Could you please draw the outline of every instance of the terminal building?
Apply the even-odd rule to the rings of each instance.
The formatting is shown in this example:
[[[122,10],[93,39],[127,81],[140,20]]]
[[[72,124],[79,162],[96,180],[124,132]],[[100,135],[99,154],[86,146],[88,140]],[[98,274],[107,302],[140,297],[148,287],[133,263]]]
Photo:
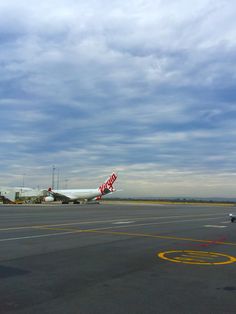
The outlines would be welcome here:
[[[44,197],[47,195],[47,191],[45,190],[34,189],[22,187],[0,187],[0,201],[5,204],[10,203],[14,204],[15,203],[41,203]]]

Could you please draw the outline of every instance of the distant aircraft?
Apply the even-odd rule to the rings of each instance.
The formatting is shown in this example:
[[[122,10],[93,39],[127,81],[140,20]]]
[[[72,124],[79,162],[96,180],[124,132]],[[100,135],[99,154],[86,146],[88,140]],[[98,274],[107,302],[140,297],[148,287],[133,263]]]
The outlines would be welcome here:
[[[232,214],[229,214],[231,221],[232,222],[234,222],[236,218],[236,215]]]
[[[112,173],[110,177],[99,187],[95,189],[70,189],[56,190],[52,190],[50,187],[48,190],[48,196],[46,196],[44,200],[47,202],[52,202],[56,200],[58,200],[62,201],[62,204],[68,204],[69,202],[73,202],[74,204],[78,204],[81,202],[85,202],[87,203],[93,201],[97,201],[101,199],[104,195],[115,192],[115,189],[113,188],[113,184],[117,178],[117,174],[113,173]]]

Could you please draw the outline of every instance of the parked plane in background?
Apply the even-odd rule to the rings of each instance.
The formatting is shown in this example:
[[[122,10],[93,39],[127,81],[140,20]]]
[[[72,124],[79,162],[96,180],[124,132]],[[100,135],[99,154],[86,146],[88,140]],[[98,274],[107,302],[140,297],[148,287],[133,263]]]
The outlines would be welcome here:
[[[231,221],[232,222],[234,222],[236,218],[236,215],[232,214],[229,214]]]
[[[49,195],[43,199],[47,202],[52,202],[56,200],[60,200],[63,204],[67,204],[70,202],[77,203],[77,204],[81,202],[88,202],[96,200],[100,200],[104,195],[115,192],[115,189],[113,188],[113,184],[117,178],[117,174],[113,173],[112,173],[110,177],[99,187],[95,189],[72,189],[56,190],[49,188],[48,191]]]

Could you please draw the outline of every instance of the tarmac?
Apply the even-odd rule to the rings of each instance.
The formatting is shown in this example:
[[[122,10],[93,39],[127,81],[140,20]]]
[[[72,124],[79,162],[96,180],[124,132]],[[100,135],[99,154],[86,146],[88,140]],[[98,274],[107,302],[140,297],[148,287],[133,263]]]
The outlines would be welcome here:
[[[179,313],[184,314],[215,313],[236,313],[236,223],[230,222],[229,213],[236,213],[236,207],[197,205],[156,205],[134,204],[56,205],[0,205],[0,313],[35,313],[112,314]]]

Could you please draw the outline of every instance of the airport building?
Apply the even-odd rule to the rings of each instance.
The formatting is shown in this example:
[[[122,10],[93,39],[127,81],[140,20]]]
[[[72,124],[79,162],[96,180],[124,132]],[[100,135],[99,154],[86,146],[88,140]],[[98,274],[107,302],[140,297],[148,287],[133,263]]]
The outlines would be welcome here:
[[[35,189],[20,187],[0,187],[0,201],[3,203],[41,203],[47,191],[43,190]]]

